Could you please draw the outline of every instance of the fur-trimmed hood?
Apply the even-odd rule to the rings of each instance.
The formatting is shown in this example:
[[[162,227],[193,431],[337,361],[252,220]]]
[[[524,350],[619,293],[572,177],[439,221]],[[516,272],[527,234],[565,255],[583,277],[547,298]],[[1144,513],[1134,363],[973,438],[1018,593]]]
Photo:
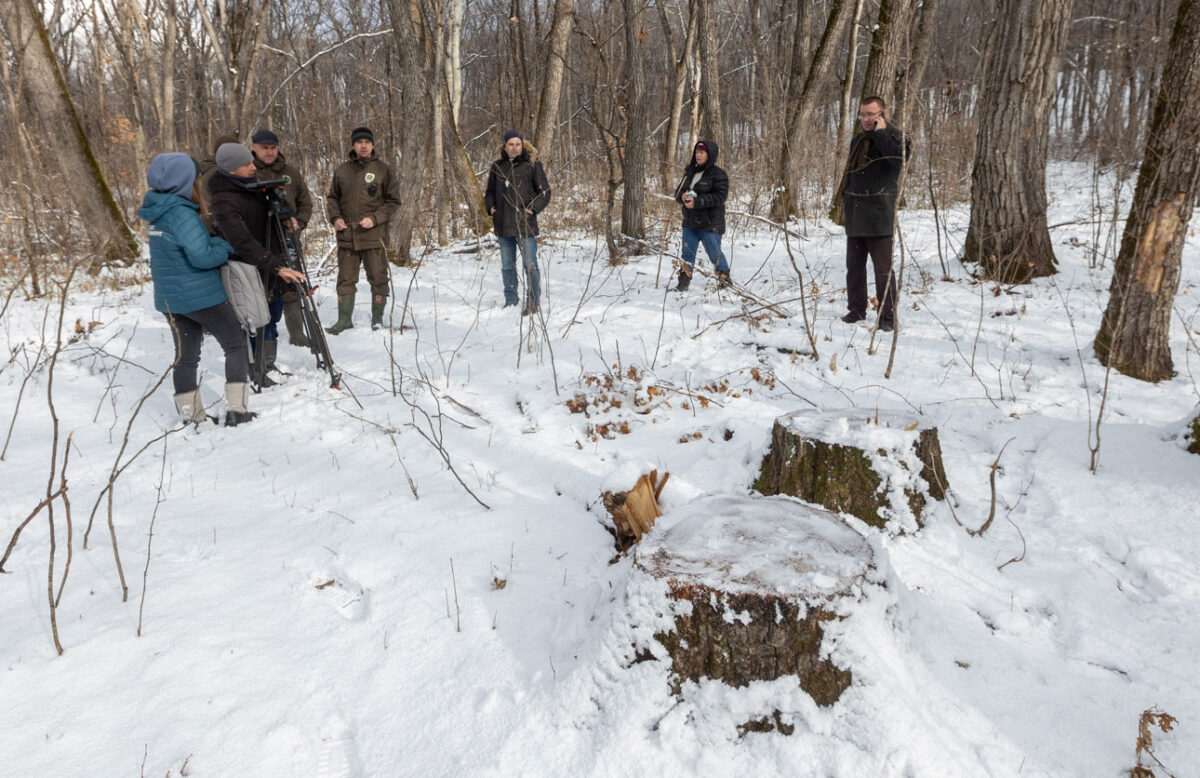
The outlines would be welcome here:
[[[537,161],[538,157],[538,149],[528,140],[523,139],[523,148],[522,153],[515,159],[531,162]],[[502,143],[499,149],[500,157],[500,161],[504,161],[508,159],[507,151]]]

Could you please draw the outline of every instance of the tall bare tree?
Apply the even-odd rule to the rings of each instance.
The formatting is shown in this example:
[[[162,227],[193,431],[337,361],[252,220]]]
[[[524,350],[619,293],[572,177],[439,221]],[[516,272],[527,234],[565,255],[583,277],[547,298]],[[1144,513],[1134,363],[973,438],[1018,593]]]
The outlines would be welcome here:
[[[624,191],[622,203],[622,234],[639,239],[645,237],[644,221],[647,150],[647,126],[645,91],[645,58],[643,48],[646,34],[639,21],[642,5],[641,0],[621,0],[624,18],[625,42],[626,46],[624,76],[626,125],[622,172]]]
[[[1179,283],[1181,256],[1200,183],[1200,83],[1200,0],[1183,0],[1179,5],[1168,56],[1148,134],[1145,152],[1110,287],[1110,296],[1094,346],[1100,361],[1129,376],[1148,381],[1168,380],[1174,372],[1169,345],[1170,318]]]
[[[36,117],[42,137],[53,152],[37,162],[42,169],[59,169],[69,185],[64,187],[83,219],[95,252],[107,262],[131,263],[138,255],[138,248],[132,232],[125,220],[104,175],[70,94],[41,15],[33,0],[18,0],[13,13],[7,17],[6,28],[14,51],[22,54],[24,105]]]
[[[794,54],[790,79],[792,84],[803,84],[797,89],[789,88],[788,94],[797,93],[794,103],[790,101],[775,197],[771,207],[771,218],[781,222],[796,214],[801,180],[799,158],[806,136],[812,131],[810,121],[816,109],[818,91],[828,78],[838,44],[846,30],[853,6],[853,0],[833,0],[819,45],[807,67]],[[807,35],[807,30],[800,30],[798,23],[796,35]],[[798,39],[793,47],[801,46]]]
[[[962,260],[980,262],[985,277],[1009,283],[1021,283],[1056,272],[1056,263],[1048,231],[1045,180],[1050,113],[1054,96],[1060,53],[1067,34],[1073,0],[997,0],[997,22],[989,40],[977,114],[979,119],[972,175],[970,222]]]
[[[574,0],[555,0],[553,20],[551,25],[549,46],[547,51],[543,84],[535,122],[534,143],[542,156],[550,152],[554,142],[559,113],[559,107],[570,36],[575,14]]]
[[[694,13],[699,13],[699,41],[701,76],[700,84],[702,107],[702,115],[700,135],[721,144],[723,140],[724,126],[720,93],[719,46],[717,32],[717,0],[693,0],[696,7]]]

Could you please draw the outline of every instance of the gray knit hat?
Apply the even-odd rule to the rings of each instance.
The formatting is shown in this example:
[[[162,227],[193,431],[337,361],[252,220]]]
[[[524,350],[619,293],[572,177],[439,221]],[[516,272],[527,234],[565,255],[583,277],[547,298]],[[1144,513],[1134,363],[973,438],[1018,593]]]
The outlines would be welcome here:
[[[251,151],[239,143],[224,143],[217,150],[215,154],[215,160],[219,169],[225,172],[231,172],[253,161],[253,157]]]

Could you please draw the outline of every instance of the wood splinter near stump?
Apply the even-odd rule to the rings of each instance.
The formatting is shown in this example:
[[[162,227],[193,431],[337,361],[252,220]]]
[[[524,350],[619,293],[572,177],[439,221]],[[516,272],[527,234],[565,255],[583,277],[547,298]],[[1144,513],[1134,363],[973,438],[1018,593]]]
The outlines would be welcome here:
[[[762,462],[760,475],[752,487],[763,495],[787,494],[858,518],[870,525],[884,530],[892,520],[897,529],[921,527],[927,499],[944,500],[948,487],[937,428],[923,423],[923,418],[907,413],[853,409],[828,411],[798,412],[777,419],[772,430],[770,450]]]
[[[609,530],[614,534],[618,550],[624,552],[638,542],[650,530],[661,513],[658,503],[658,498],[670,477],[670,473],[664,473],[660,481],[657,470],[653,470],[648,474],[642,475],[635,484],[633,488],[626,492],[616,492],[606,491],[600,496],[613,521],[613,528]]]
[[[664,582],[673,605],[674,629],[654,635],[670,657],[674,690],[678,694],[684,680],[716,679],[738,688],[753,681],[795,676],[801,688],[820,705],[833,705],[852,681],[852,671],[830,661],[825,643],[827,626],[849,610],[868,586],[881,580],[872,547],[838,515],[785,498],[722,496],[699,499],[665,515],[658,529],[640,542],[634,570]]]

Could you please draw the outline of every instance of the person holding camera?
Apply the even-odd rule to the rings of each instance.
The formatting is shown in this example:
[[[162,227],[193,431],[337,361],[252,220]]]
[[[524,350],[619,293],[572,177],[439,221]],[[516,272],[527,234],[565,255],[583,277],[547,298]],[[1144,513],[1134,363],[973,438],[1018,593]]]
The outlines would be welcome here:
[[[505,309],[518,304],[516,261],[516,252],[520,250],[526,282],[526,302],[522,309],[522,316],[538,312],[540,295],[540,275],[537,259],[538,214],[549,204],[551,195],[547,178],[542,165],[537,158],[537,149],[523,139],[519,132],[511,130],[505,133],[500,158],[491,164],[485,194],[485,207],[491,215],[500,250]]]
[[[286,180],[284,191],[287,204],[292,214],[283,225],[298,254],[302,252],[300,236],[310,219],[313,209],[313,200],[302,174],[296,166],[288,162],[279,148],[279,137],[269,129],[260,129],[254,133],[251,139],[251,148],[258,177],[264,180]],[[291,345],[306,348],[310,344],[305,334],[298,294],[294,287],[288,286],[282,294],[282,313]]]
[[[352,317],[360,265],[365,266],[372,296],[371,327],[377,330],[382,324],[385,302],[389,292],[389,275],[385,252],[386,223],[399,207],[398,183],[391,167],[375,153],[373,132],[368,128],[361,126],[352,130],[350,156],[335,171],[326,200],[328,217],[337,234],[338,256],[338,319],[327,331],[334,335],[353,327]]]
[[[683,206],[681,264],[675,291],[686,291],[689,287],[699,246],[703,245],[707,255],[714,265],[719,288],[728,287],[731,282],[729,265],[721,247],[722,236],[725,231],[725,202],[728,195],[729,185],[727,173],[716,164],[719,152],[718,144],[710,140],[701,140],[694,145],[691,159],[675,192],[675,199]]]
[[[892,267],[893,233],[899,176],[903,165],[911,153],[911,145],[902,131],[889,123],[884,102],[880,97],[866,97],[859,106],[860,130],[852,139],[843,195],[844,224],[847,237],[847,278],[848,312],[841,320],[851,324],[865,319],[868,302],[866,264],[869,256],[873,264],[876,294],[879,300],[878,328],[887,333],[894,329],[897,286]]]
[[[283,305],[281,295],[292,283],[306,280],[301,272],[286,268],[284,251],[271,227],[267,201],[263,193],[253,187],[256,181],[256,167],[250,150],[240,144],[226,142],[215,153],[217,169],[208,182],[208,186],[215,231],[232,245],[235,254],[230,259],[254,265],[262,275],[267,294],[271,320],[263,329],[262,341],[263,359],[256,359],[252,377],[259,386],[271,386],[277,383],[266,374],[274,370],[278,341],[277,323],[282,313]],[[261,346],[253,336],[251,343],[255,350]]]
[[[173,331],[176,363],[172,374],[175,404],[185,421],[199,424],[207,418],[200,396],[197,375],[204,330],[211,332],[224,350],[227,409],[225,424],[232,427],[255,416],[246,410],[247,344],[233,308],[229,305],[218,268],[226,262],[233,248],[221,237],[210,236],[202,220],[198,165],[185,153],[163,153],[153,159],[147,171],[148,190],[137,215],[151,225],[148,237],[155,309],[164,314]]]

